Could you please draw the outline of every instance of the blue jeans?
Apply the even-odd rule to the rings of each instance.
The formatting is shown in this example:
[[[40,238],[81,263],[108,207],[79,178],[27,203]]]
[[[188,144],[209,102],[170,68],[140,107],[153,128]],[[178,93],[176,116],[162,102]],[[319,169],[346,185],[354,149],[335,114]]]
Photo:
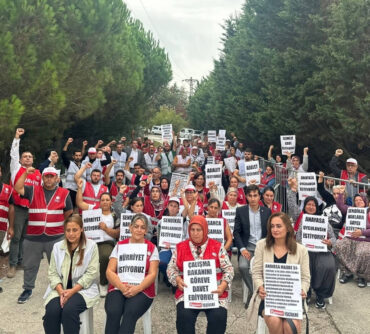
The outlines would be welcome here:
[[[160,261],[159,266],[159,271],[163,274],[166,281],[168,279],[167,276],[166,272],[168,264],[169,263],[172,256],[172,251],[170,250],[164,249],[159,252],[159,257]]]

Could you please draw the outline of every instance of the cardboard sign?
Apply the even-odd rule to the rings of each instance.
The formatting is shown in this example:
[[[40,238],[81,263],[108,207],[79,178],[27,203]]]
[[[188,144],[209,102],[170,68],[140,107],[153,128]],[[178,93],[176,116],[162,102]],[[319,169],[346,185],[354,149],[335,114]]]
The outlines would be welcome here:
[[[169,194],[172,194],[173,190],[174,190],[176,181],[179,180],[181,181],[177,190],[176,196],[179,197],[180,197],[180,192],[182,188],[185,188],[188,180],[188,175],[186,174],[176,173],[172,173],[169,191]]]
[[[118,245],[117,272],[121,282],[131,284],[140,284],[145,277],[145,272],[147,257],[148,253],[147,244],[143,243],[143,244],[130,243],[128,244]]]
[[[82,213],[83,226],[85,234],[87,238],[95,241],[96,242],[100,242],[104,240],[103,235],[105,232],[99,228],[99,223],[102,222],[102,210],[100,209],[96,209],[92,210],[83,210]]]
[[[236,209],[230,209],[228,210],[222,210],[222,217],[225,218],[228,223],[228,224],[230,228],[232,234],[233,232],[235,223]]]
[[[223,138],[227,139],[226,138],[226,130],[222,129],[222,130],[219,129],[218,133],[218,137]]]
[[[209,144],[210,143],[214,143],[212,142],[216,143],[216,131],[214,130],[208,130],[208,136],[207,134]]]
[[[349,207],[347,211],[346,221],[345,228],[345,235],[346,237],[350,237],[352,232],[353,232],[358,229],[362,230],[366,229],[367,215],[367,208],[366,208]],[[364,239],[364,236],[359,237]]]
[[[214,164],[217,163],[215,161],[215,157],[213,156],[208,156],[207,159],[207,164],[211,164],[209,165]]]
[[[295,264],[264,263],[264,287],[267,295],[265,299],[265,315],[274,316],[285,318],[298,319],[302,319],[302,308],[301,285],[301,280],[300,265]]]
[[[312,196],[316,197],[317,189],[316,177],[315,173],[297,173],[298,184],[298,188],[299,200],[303,200],[307,197]]]
[[[224,223],[223,218],[206,218],[208,226],[208,237],[215,240],[219,241],[223,246],[224,244]]]
[[[183,240],[183,216],[170,217],[172,216],[163,216],[161,222],[160,232],[159,239],[159,247],[167,248],[165,247],[169,246],[171,248],[175,248],[177,244]]]
[[[161,126],[162,136],[162,142],[165,141],[171,143],[173,139],[172,136],[172,124],[166,124]]]
[[[216,150],[220,151],[224,151],[225,150],[226,138],[218,137],[217,136],[216,143]]]
[[[246,161],[244,162],[245,168],[245,174],[246,184],[247,186],[250,185],[250,181],[256,180],[255,184],[258,185],[260,184],[260,178],[261,180],[259,162],[257,161]]]
[[[184,281],[187,286],[184,290],[184,307],[192,309],[203,309],[218,308],[219,306],[218,295],[210,292],[217,290],[217,284],[215,260],[200,260],[198,261],[184,261]]]
[[[118,240],[123,240],[131,237],[131,233],[129,229],[132,219],[133,218],[135,214],[133,213],[123,213],[121,214],[120,233],[120,239]]]
[[[232,174],[236,168],[236,161],[234,157],[228,157],[230,158],[225,158],[224,161],[225,166],[228,171]]]
[[[218,186],[222,186],[222,165],[220,164],[209,164],[205,165],[206,185],[206,187],[209,187],[209,183],[212,182],[213,182]]]
[[[308,251],[315,252],[327,252],[327,245],[320,242],[324,239],[327,239],[328,227],[328,216],[323,216],[303,214],[302,221],[302,244],[306,247]]]
[[[296,139],[295,135],[282,135],[281,137],[280,135],[281,147],[282,155],[286,155],[287,152],[289,152],[292,154],[294,154],[295,153]]]

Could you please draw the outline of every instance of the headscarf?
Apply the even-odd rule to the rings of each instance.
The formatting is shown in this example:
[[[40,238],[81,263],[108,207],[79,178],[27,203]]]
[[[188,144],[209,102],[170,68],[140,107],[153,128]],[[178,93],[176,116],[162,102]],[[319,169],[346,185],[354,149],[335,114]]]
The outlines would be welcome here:
[[[194,245],[198,247],[202,246],[207,240],[208,238],[208,224],[204,216],[196,215],[192,217],[189,223],[188,230],[189,238]],[[199,243],[194,242],[191,238],[190,229],[192,224],[199,224],[201,227],[203,231],[203,238],[201,242]]]
[[[162,211],[164,208],[164,201],[162,191],[159,185],[153,185],[151,189],[151,193],[153,189],[156,188],[159,190],[160,194],[159,199],[155,201],[152,199],[152,195],[150,192],[150,201],[155,211]]]
[[[303,209],[294,225],[294,230],[297,232],[299,228],[303,215],[303,214],[307,213],[305,211],[305,208],[308,202],[310,201],[314,201],[316,209],[316,213],[315,211],[314,215],[320,215],[318,202],[316,198],[312,196],[307,196],[309,197],[305,198],[303,205]]]
[[[161,192],[163,197],[167,197],[169,193],[170,182],[168,178],[165,176],[161,176],[160,180],[160,184],[163,182],[161,181],[165,179],[166,181],[167,179],[168,187],[168,188],[164,190],[164,189],[161,188]]]

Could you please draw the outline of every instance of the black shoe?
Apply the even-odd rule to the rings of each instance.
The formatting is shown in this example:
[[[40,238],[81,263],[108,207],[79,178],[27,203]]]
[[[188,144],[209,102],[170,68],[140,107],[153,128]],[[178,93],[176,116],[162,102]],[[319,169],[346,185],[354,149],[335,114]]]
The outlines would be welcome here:
[[[367,286],[367,284],[364,278],[359,278],[358,281],[358,287],[363,288]]]
[[[18,303],[21,304],[27,303],[28,298],[29,300],[32,295],[32,290],[25,289],[22,293],[18,299]]]
[[[324,309],[326,308],[326,304],[323,298],[317,297],[315,304],[315,307],[319,309]]]
[[[342,273],[340,279],[339,278],[340,283],[344,284],[346,283],[353,278],[353,275],[351,274],[347,275],[349,274]]]

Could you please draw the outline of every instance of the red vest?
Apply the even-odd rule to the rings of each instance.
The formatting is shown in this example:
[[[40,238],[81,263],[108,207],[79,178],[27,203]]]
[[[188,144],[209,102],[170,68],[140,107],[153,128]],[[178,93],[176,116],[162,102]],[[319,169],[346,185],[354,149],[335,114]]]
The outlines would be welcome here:
[[[222,272],[220,268],[220,261],[218,256],[221,246],[221,245],[218,241],[209,238],[207,246],[203,255],[203,260],[214,259],[216,264],[216,276],[218,286],[222,280]],[[186,261],[195,261],[191,251],[189,243],[189,239],[181,242],[176,245],[177,253],[177,261],[176,263],[177,267],[182,274],[183,271],[183,263]],[[183,291],[177,289],[175,295],[176,300],[183,295]],[[224,299],[228,298],[228,292],[226,289],[219,299]],[[180,276],[183,278],[183,275]]]
[[[30,186],[41,186],[41,175],[40,171],[36,169],[34,173],[28,175],[26,179],[24,184]],[[30,204],[28,200],[29,199],[22,199],[18,193],[14,190],[13,191],[13,196],[14,204],[19,206],[26,207],[28,208]],[[11,181],[11,186],[14,186],[17,182],[21,175],[26,172],[26,168],[21,166],[18,171],[16,175],[14,180],[14,184],[13,185]]]
[[[135,185],[135,180],[137,175],[136,174],[132,174],[131,180],[130,183],[131,185]]]
[[[146,239],[145,242],[147,244],[148,250],[147,257],[146,261],[145,276],[147,276],[149,271],[150,265],[150,258],[154,251],[155,247],[155,245]],[[154,298],[156,294],[155,289],[155,282],[153,282],[149,287],[142,291],[148,298]],[[127,239],[117,242],[117,246],[124,244],[128,244],[130,240],[128,237]],[[114,291],[116,289],[113,285],[109,284],[108,288],[108,292]],[[125,284],[127,283],[123,283],[121,284]]]
[[[264,172],[261,178],[261,182],[259,186],[260,188],[264,188],[271,180],[275,178],[275,174],[272,174],[268,176],[265,171],[265,174]]]
[[[347,170],[342,170],[341,173],[340,178],[344,180],[349,180],[349,176]],[[363,178],[367,175],[359,172],[357,173],[357,177],[356,181],[359,182],[361,182],[362,178]],[[341,181],[341,185],[346,185],[347,182],[343,181]],[[362,189],[359,189],[360,192],[364,192],[365,190],[364,186]]]
[[[9,224],[8,218],[9,204],[9,200],[11,196],[13,190],[12,187],[6,184],[3,184],[1,193],[0,194],[0,231],[7,231],[8,227],[8,222]]]
[[[60,235],[64,233],[64,209],[66,205],[66,199],[69,194],[68,190],[64,188],[58,187],[47,205],[46,203],[44,189],[42,186],[33,186],[33,196],[29,208],[29,214],[27,231],[27,235],[39,235],[43,234],[50,235]]]
[[[110,188],[110,193],[112,197],[112,201],[113,203],[116,199],[117,194],[118,196],[118,190],[117,186],[115,182],[112,182],[112,184]]]
[[[93,209],[98,209],[100,206],[100,197],[103,193],[108,192],[108,188],[104,185],[100,185],[100,187],[97,195],[95,196],[94,188],[90,182],[86,182],[84,191],[83,196],[83,201],[88,204],[95,205]]]
[[[152,205],[150,200],[150,196],[145,195],[144,198],[144,207],[143,212],[151,217],[151,219],[152,225],[157,226],[158,223],[160,219],[161,219],[166,208],[168,203],[168,197],[167,200],[164,200],[163,207],[163,208],[157,216],[156,214],[153,205]]]
[[[241,204],[242,205],[248,204],[247,203],[245,195],[243,188],[238,188],[238,192],[237,203]],[[224,201],[228,201],[228,198],[226,194]]]
[[[275,201],[274,200],[272,204],[271,211],[272,213],[281,212],[282,206],[281,204]],[[265,206],[263,202],[260,199],[259,204],[261,206]]]

